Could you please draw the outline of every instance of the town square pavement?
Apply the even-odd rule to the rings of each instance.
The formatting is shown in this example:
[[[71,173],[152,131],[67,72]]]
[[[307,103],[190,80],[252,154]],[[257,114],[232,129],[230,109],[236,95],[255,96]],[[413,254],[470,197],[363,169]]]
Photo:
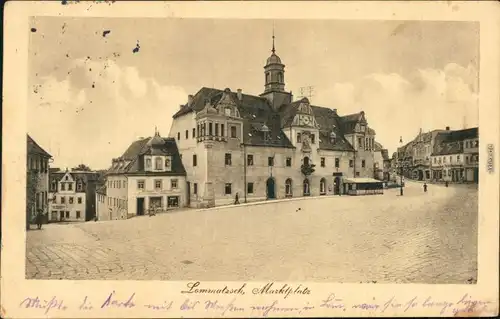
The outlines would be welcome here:
[[[399,196],[399,189],[386,190],[383,195],[350,197],[336,196],[279,201],[258,205],[242,205],[216,209],[179,211],[150,217],[142,216],[127,220],[45,225],[41,231],[33,230],[27,233],[26,276],[30,279],[194,280],[251,280],[403,283],[475,283],[477,276],[477,233],[478,191],[475,185],[429,185],[428,192],[424,194],[421,183],[407,182],[404,196]]]

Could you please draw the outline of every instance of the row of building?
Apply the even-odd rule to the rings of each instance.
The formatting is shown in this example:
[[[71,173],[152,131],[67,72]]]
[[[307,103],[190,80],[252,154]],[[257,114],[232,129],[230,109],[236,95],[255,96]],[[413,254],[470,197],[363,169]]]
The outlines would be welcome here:
[[[84,221],[94,219],[96,215],[96,189],[101,178],[101,173],[88,170],[79,170],[78,167],[72,170],[55,168],[49,168],[52,161],[52,156],[39,145],[29,134],[27,137],[27,183],[26,185],[27,221],[33,220],[37,213],[41,210],[46,217],[46,221],[50,222],[71,221]]]
[[[462,183],[460,182],[478,183],[479,179],[479,144],[478,127],[458,130],[451,130],[448,126],[443,130],[435,130],[424,133],[421,131],[412,141],[401,147],[393,154],[392,171],[394,176],[402,174],[407,178],[424,181]]]
[[[189,95],[185,104],[180,106],[174,116],[168,137],[162,137],[156,130],[154,136],[134,141],[120,157],[113,159],[106,176],[106,183],[97,190],[97,213],[100,220],[122,219],[147,213],[153,211],[174,209],[180,207],[210,207],[235,203],[236,196],[242,202],[294,197],[368,193],[377,193],[381,183],[374,178],[388,180],[391,167],[388,153],[375,139],[376,133],[369,125],[364,112],[341,116],[334,108],[312,105],[306,97],[294,101],[292,93],[285,90],[284,65],[276,53],[273,45],[272,53],[264,67],[264,92],[258,95],[245,94],[242,90],[218,89],[202,87],[195,95]]]

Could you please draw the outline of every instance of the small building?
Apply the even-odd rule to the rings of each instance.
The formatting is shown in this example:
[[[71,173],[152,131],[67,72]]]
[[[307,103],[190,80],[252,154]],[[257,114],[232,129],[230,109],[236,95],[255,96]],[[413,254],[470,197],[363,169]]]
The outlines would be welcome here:
[[[27,193],[26,200],[27,207],[26,216],[28,221],[32,219],[40,208],[45,215],[47,213],[49,176],[49,162],[53,157],[38,144],[27,134],[27,173],[26,182],[27,180],[26,189]]]
[[[479,162],[479,140],[478,133],[476,127],[475,131],[472,131],[468,137],[464,139],[464,144],[463,148],[464,150],[464,154],[465,162],[464,160],[465,178],[465,182],[471,182],[478,183],[479,179],[479,170],[478,166]]]
[[[344,180],[345,194],[357,196],[358,195],[370,195],[383,194],[384,188],[384,181],[377,180],[370,178],[345,178]]]
[[[187,206],[189,198],[188,185],[186,181],[186,172],[178,151],[175,139],[161,137],[158,131],[153,137],[140,139],[132,143],[122,156],[112,160],[112,164],[106,173],[105,188],[100,188],[97,196],[99,220],[107,220],[124,219],[136,216],[145,215],[152,211],[164,211]]]
[[[50,181],[49,216],[49,222],[72,221],[87,221],[94,218],[96,206],[95,199],[95,192],[98,176],[97,172],[89,171],[70,171],[66,169],[65,171],[51,172],[49,177]]]

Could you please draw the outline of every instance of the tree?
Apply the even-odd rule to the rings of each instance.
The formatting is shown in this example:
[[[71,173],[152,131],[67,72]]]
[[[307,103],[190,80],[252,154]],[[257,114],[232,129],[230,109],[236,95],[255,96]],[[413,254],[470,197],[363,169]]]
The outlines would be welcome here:
[[[90,167],[89,167],[84,164],[80,164],[76,167],[72,168],[72,171],[92,171]]]
[[[310,176],[315,170],[315,164],[302,164],[301,166],[301,170],[302,174],[306,177]]]
[[[39,186],[40,181],[40,177],[37,170],[31,170],[27,172],[26,195],[26,229],[29,230],[31,221],[33,216],[32,215],[33,210],[36,206],[36,196],[37,190]]]

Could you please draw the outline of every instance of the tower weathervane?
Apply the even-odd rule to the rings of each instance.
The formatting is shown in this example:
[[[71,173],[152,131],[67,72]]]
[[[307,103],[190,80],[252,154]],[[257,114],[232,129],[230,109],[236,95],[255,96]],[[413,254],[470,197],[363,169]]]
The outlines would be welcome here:
[[[272,39],[272,52],[274,55],[275,51],[275,39],[274,28],[274,24],[273,22],[273,26]]]

